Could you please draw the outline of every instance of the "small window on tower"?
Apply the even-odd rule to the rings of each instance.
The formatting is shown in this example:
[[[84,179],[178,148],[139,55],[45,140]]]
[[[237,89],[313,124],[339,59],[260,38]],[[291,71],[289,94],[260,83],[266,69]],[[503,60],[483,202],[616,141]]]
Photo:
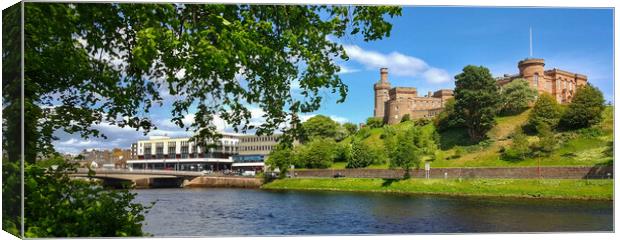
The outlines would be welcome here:
[[[538,85],[539,77],[537,73],[534,75],[534,86],[538,87]]]

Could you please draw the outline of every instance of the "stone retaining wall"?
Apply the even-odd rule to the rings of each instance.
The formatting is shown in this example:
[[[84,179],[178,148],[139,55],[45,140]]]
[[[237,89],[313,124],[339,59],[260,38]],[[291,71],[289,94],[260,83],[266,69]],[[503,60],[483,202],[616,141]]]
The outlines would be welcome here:
[[[239,177],[197,177],[191,180],[192,181],[187,180],[183,183],[183,187],[217,187],[240,188],[259,188],[262,184],[262,179],[257,178]]]
[[[430,173],[430,178],[533,178],[539,178],[538,167],[495,167],[493,168],[431,168]],[[338,174],[353,178],[399,178],[404,175],[404,171],[399,169],[334,169],[315,169],[311,170],[295,170],[296,177],[333,177]],[[600,178],[613,178],[613,166],[602,166],[600,167],[540,167],[540,175],[542,178],[565,179],[583,179],[587,178],[591,179]],[[424,169],[410,171],[412,177],[417,178],[424,178],[425,174]]]

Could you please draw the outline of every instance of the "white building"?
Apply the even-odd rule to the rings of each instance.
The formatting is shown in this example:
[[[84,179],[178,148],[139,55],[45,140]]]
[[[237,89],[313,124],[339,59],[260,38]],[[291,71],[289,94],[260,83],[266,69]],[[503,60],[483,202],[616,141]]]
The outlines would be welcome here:
[[[137,142],[137,159],[128,160],[127,163],[132,169],[162,169],[192,171],[213,170],[213,171],[230,169],[233,161],[231,156],[238,154],[239,134],[222,133],[222,137],[215,143],[209,140],[204,146],[195,143],[188,138],[172,138],[164,136],[155,136]]]

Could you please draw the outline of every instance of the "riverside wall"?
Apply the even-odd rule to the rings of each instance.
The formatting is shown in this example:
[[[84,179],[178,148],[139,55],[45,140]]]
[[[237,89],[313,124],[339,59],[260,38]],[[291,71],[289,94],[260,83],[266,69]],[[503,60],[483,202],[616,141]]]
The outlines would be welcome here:
[[[259,188],[263,183],[262,179],[258,178],[250,177],[208,177],[197,177],[191,180],[185,180],[182,186],[188,188],[214,187],[235,188]]]
[[[577,166],[573,167],[540,167],[540,171],[535,167],[491,167],[469,168],[430,168],[430,178],[519,178],[523,179],[532,178],[569,179],[590,179],[613,178],[613,166],[604,166],[586,167]],[[404,171],[400,169],[310,169],[306,170],[294,170],[295,177],[333,177],[337,175],[353,178],[399,178],[404,175]],[[410,170],[411,177],[416,178],[425,178],[425,173],[424,169]]]

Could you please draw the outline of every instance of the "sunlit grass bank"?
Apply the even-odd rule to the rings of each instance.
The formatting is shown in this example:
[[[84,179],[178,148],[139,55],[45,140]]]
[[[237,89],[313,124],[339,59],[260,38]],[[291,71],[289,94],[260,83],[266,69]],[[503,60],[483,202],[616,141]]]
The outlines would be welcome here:
[[[421,194],[427,194],[467,196],[511,197],[536,198],[582,199],[613,200],[613,180],[533,179],[465,179],[461,180],[455,179],[416,179],[400,180],[378,179],[344,178],[339,179],[319,178],[298,178],[277,180],[262,186],[263,189],[276,190],[311,190],[334,191],[379,192]]]

